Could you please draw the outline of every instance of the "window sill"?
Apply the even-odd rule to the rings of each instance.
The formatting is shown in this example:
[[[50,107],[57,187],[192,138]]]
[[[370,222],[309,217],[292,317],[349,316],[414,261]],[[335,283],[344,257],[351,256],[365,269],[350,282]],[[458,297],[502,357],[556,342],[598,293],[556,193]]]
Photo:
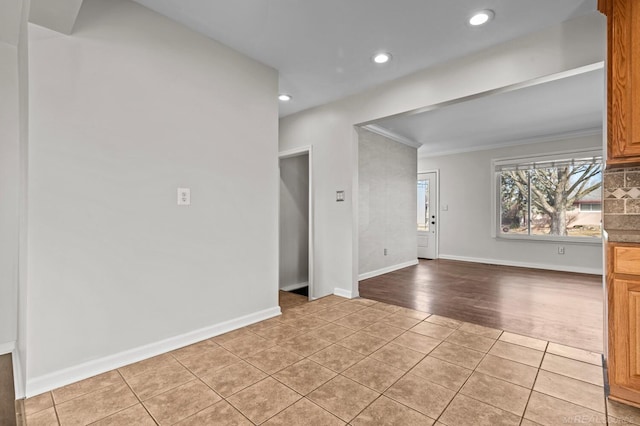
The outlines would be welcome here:
[[[595,237],[574,237],[552,236],[553,237],[541,236],[515,235],[506,236],[508,235],[499,235],[493,237],[497,240],[508,241],[522,241],[527,242],[550,243],[557,243],[581,245],[601,245],[603,241],[602,237],[597,238]]]

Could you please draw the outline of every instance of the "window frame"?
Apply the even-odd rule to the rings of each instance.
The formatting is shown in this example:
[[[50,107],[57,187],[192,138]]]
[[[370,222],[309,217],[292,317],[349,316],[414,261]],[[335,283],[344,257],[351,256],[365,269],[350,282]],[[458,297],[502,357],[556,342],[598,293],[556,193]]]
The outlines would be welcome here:
[[[491,237],[496,240],[511,241],[548,242],[570,244],[601,245],[603,240],[602,234],[598,237],[556,236],[539,235],[507,234],[500,232],[499,228],[500,224],[498,217],[501,210],[500,183],[500,176],[495,167],[509,164],[558,161],[573,158],[602,157],[603,173],[604,170],[605,159],[602,148],[589,148],[566,151],[561,151],[536,155],[532,155],[513,157],[494,158],[491,162],[491,182],[492,210]]]

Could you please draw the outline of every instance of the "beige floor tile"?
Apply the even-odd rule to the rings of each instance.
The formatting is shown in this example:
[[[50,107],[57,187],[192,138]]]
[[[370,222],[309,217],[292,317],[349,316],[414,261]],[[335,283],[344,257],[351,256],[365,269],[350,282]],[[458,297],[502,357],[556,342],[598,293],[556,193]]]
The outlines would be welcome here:
[[[315,314],[327,309],[327,308],[328,307],[317,304],[311,303],[306,303],[301,305],[296,309],[300,312],[308,316],[314,315]]]
[[[404,371],[383,363],[372,358],[365,358],[365,359],[346,370],[342,374],[347,377],[376,391],[382,393],[395,382],[405,373]]]
[[[261,337],[274,342],[277,344],[283,341],[291,338],[302,333],[299,329],[283,324],[261,330],[254,331],[255,333]]]
[[[396,313],[382,319],[380,322],[388,324],[392,326],[400,328],[404,330],[410,329],[417,324],[421,322],[421,320],[412,318]]]
[[[436,315],[432,315],[425,319],[425,321],[433,323],[447,327],[456,329],[460,327],[464,322],[460,321],[446,317]]]
[[[126,409],[92,424],[92,426],[120,426],[125,425],[148,426],[155,426],[156,423],[147,411],[141,404],[138,404]]]
[[[526,336],[510,333],[505,331],[500,337],[499,340],[509,343],[515,344],[537,350],[541,351],[545,351],[548,343],[547,341],[537,339]]]
[[[408,331],[394,340],[393,339],[393,343],[397,344],[422,353],[427,354],[429,353],[436,347],[441,343],[441,340],[436,339],[426,336]]]
[[[340,426],[346,423],[307,399],[303,398],[267,421],[264,425],[275,426],[307,425],[312,426]]]
[[[200,426],[205,425],[228,426],[252,426],[253,424],[237,410],[224,400],[218,402],[207,408],[177,423],[180,426]]]
[[[455,392],[427,380],[412,373],[408,373],[386,391],[384,395],[413,409],[418,411],[427,416],[434,419],[438,418],[454,396]]]
[[[306,334],[334,343],[350,335],[355,333],[355,330],[332,323],[327,325],[311,331]]]
[[[526,419],[522,419],[520,426],[542,426],[538,423],[536,423],[530,420]]]
[[[366,319],[372,320],[377,322],[386,317],[391,315],[393,313],[371,308],[367,308],[360,311],[358,311],[358,315]]]
[[[313,315],[325,321],[332,322],[341,318],[345,316],[349,315],[349,313],[335,308],[330,308]]]
[[[178,360],[181,360],[191,356],[199,354],[206,350],[213,349],[219,345],[211,340],[205,340],[176,350],[175,350],[170,353]]]
[[[505,342],[499,341],[498,340],[488,353],[492,355],[518,362],[537,368],[539,368],[544,354],[544,352]]]
[[[549,343],[547,348],[547,352],[557,355],[588,363],[600,366],[602,365],[602,354],[575,348],[554,343]]]
[[[422,321],[431,315],[428,313],[412,309],[402,307],[396,311],[396,314],[398,314],[415,319]]]
[[[377,301],[365,298],[359,297],[357,298],[348,300],[344,303],[358,304],[357,305],[371,306],[374,305],[378,303]]]
[[[366,308],[366,306],[361,304],[354,304],[347,302],[345,302],[334,306],[333,308],[336,309],[352,314],[356,312]]]
[[[52,391],[53,398],[56,404],[59,404],[72,399],[98,390],[104,388],[112,386],[119,386],[124,384],[123,378],[114,370],[62,387]],[[170,357],[165,358],[170,362],[176,362]]]
[[[151,398],[143,403],[154,418],[160,425],[168,425],[173,424],[194,414],[208,407],[221,400],[221,397],[199,380],[196,379],[188,383]]]
[[[202,375],[201,380],[208,385],[217,393],[223,397],[226,398],[251,385],[268,377],[264,372],[244,361],[239,362],[217,370]]]
[[[375,320],[370,319],[360,316],[358,312],[351,314],[334,321],[334,323],[357,331],[362,329],[376,322]]]
[[[392,326],[383,322],[377,322],[373,324],[361,330],[361,331],[379,338],[389,341],[394,339],[405,332],[404,329]]]
[[[239,362],[240,359],[222,347],[218,347],[187,358],[181,361],[181,363],[197,376],[201,376],[235,363]]]
[[[246,327],[244,328],[238,329],[224,334],[213,337],[211,340],[218,344],[221,344],[242,337],[250,336],[255,333],[251,333]],[[278,317],[279,320],[282,317]]]
[[[357,332],[337,342],[338,345],[342,346],[366,356],[374,352],[379,349],[387,343],[387,340],[379,338],[363,332]]]
[[[331,379],[336,376],[335,372],[316,363],[307,358],[284,369],[273,375],[273,377],[302,395],[306,395]]]
[[[280,316],[276,316],[267,320],[261,321],[253,324],[246,327],[246,329],[252,332],[257,333],[257,331],[265,330],[273,327],[277,325],[281,325],[281,321]]]
[[[602,367],[578,361],[548,353],[546,353],[542,364],[541,369],[566,376],[600,386],[603,386],[604,381],[603,376],[603,371]]]
[[[534,384],[538,370],[536,368],[495,356],[487,355],[481,362],[475,370],[479,372],[531,389]]]
[[[137,404],[138,400],[126,384],[123,381],[121,385],[107,387],[84,395],[60,404],[56,404],[56,408],[61,424],[65,425],[84,424],[88,424],[109,416],[117,412]]]
[[[448,426],[517,426],[520,422],[520,417],[513,414],[460,394],[458,394],[444,412],[439,421]]]
[[[398,403],[384,396],[382,396],[376,400],[353,420],[350,424],[354,426],[393,426],[397,425],[408,426],[429,426],[433,424],[434,420],[404,405]]]
[[[305,357],[309,356],[331,345],[331,342],[318,338],[308,334],[304,334],[282,342],[279,346]]]
[[[371,308],[381,310],[386,312],[393,313],[397,312],[402,307],[381,302],[378,302],[378,303],[372,306],[371,307]]]
[[[460,393],[493,406],[509,412],[521,417],[524,413],[525,408],[531,391],[528,389],[478,372],[474,372],[461,389]]]
[[[332,345],[310,356],[310,359],[336,372],[340,373],[361,360],[364,359],[364,356],[354,351],[338,345]]]
[[[308,395],[310,400],[339,418],[346,422],[350,421],[380,395],[378,393],[343,376],[337,376]]]
[[[457,392],[469,377],[473,371],[468,369],[452,364],[431,356],[427,356],[413,368],[412,373],[444,387]]]
[[[410,331],[431,337],[440,340],[444,340],[455,331],[455,329],[428,322],[421,322],[414,327],[410,329]]]
[[[627,421],[623,419],[620,419],[610,416],[607,417],[608,423],[608,425],[613,426],[636,426],[636,425]]]
[[[270,377],[249,387],[227,399],[227,401],[231,404],[250,420],[258,425],[294,403],[302,397],[300,395],[274,379]]]
[[[605,415],[584,407],[534,391],[531,396],[524,415],[525,418],[542,425],[592,424],[598,424],[602,425],[606,424]]]
[[[246,358],[275,345],[275,342],[263,338],[255,334],[252,334],[232,340],[228,342],[221,343],[221,346],[233,354],[241,358]]]
[[[640,425],[640,408],[630,406],[613,401],[607,400],[607,411],[609,416],[615,419],[625,421],[631,424],[636,425]]]
[[[469,369],[475,369],[485,355],[484,353],[480,352],[457,345],[449,343],[445,341],[432,351],[429,355],[437,358],[457,365]]]
[[[405,372],[415,366],[425,355],[424,354],[393,343],[389,343],[370,355],[370,357],[376,359],[401,370]]]
[[[446,340],[447,342],[459,345],[471,349],[482,352],[488,352],[495,342],[495,340],[475,334],[459,330],[457,330],[449,336]]]
[[[137,375],[128,379],[127,382],[131,388],[141,401],[148,399],[154,396],[193,380],[195,376],[179,363],[175,362],[158,369]]]
[[[470,323],[463,323],[458,329],[465,332],[476,334],[485,337],[493,339],[498,339],[501,334],[502,334],[502,330],[487,327]]]
[[[543,370],[538,373],[535,385],[533,389],[538,392],[546,394],[572,403],[577,404],[598,412],[605,413],[605,406],[604,391],[602,387]]]
[[[57,426],[59,425],[55,410],[53,407],[48,408],[26,416],[26,421],[28,426]]]
[[[330,307],[347,301],[348,299],[339,296],[333,295],[328,295],[310,302],[310,303],[315,304],[326,307]]]
[[[268,374],[272,374],[297,362],[303,358],[302,356],[288,349],[279,346],[275,346],[246,359],[246,361]]]
[[[45,392],[45,393],[29,398],[24,401],[25,413],[27,416],[49,408],[53,406],[53,401],[52,397],[51,392]]]
[[[287,320],[283,321],[283,323],[296,329],[301,332],[305,332],[327,325],[329,321],[326,321],[318,317],[308,315],[301,318],[291,320]]]

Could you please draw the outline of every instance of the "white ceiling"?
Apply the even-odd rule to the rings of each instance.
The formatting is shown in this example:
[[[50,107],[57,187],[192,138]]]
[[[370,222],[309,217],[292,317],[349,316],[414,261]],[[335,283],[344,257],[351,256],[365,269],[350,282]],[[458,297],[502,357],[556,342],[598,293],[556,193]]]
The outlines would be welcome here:
[[[599,131],[602,127],[605,90],[604,69],[600,69],[509,92],[481,97],[418,114],[408,114],[380,120],[375,123],[377,127],[423,145],[419,149],[419,156],[472,150],[496,146],[502,146],[528,142],[532,139],[587,130]]]
[[[326,103],[445,61],[471,53],[595,10],[597,0],[225,0],[134,0],[148,7],[278,70],[280,74],[280,91],[293,95],[293,101],[281,105],[281,116]],[[471,28],[465,23],[472,12],[488,8],[495,11],[495,20],[485,27]],[[393,53],[393,61],[383,66],[374,65],[370,60],[372,53],[383,50]]]

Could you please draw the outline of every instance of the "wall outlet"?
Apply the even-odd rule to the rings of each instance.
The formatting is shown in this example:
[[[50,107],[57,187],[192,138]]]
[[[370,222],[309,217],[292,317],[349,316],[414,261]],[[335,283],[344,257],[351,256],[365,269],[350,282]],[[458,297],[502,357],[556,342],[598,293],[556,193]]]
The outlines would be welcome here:
[[[560,255],[564,255],[565,253],[565,247],[563,246],[558,246],[558,254]]]
[[[388,251],[385,247],[384,249],[384,256],[387,256],[388,255]]]
[[[177,205],[190,205],[190,188],[178,188],[177,191]]]

